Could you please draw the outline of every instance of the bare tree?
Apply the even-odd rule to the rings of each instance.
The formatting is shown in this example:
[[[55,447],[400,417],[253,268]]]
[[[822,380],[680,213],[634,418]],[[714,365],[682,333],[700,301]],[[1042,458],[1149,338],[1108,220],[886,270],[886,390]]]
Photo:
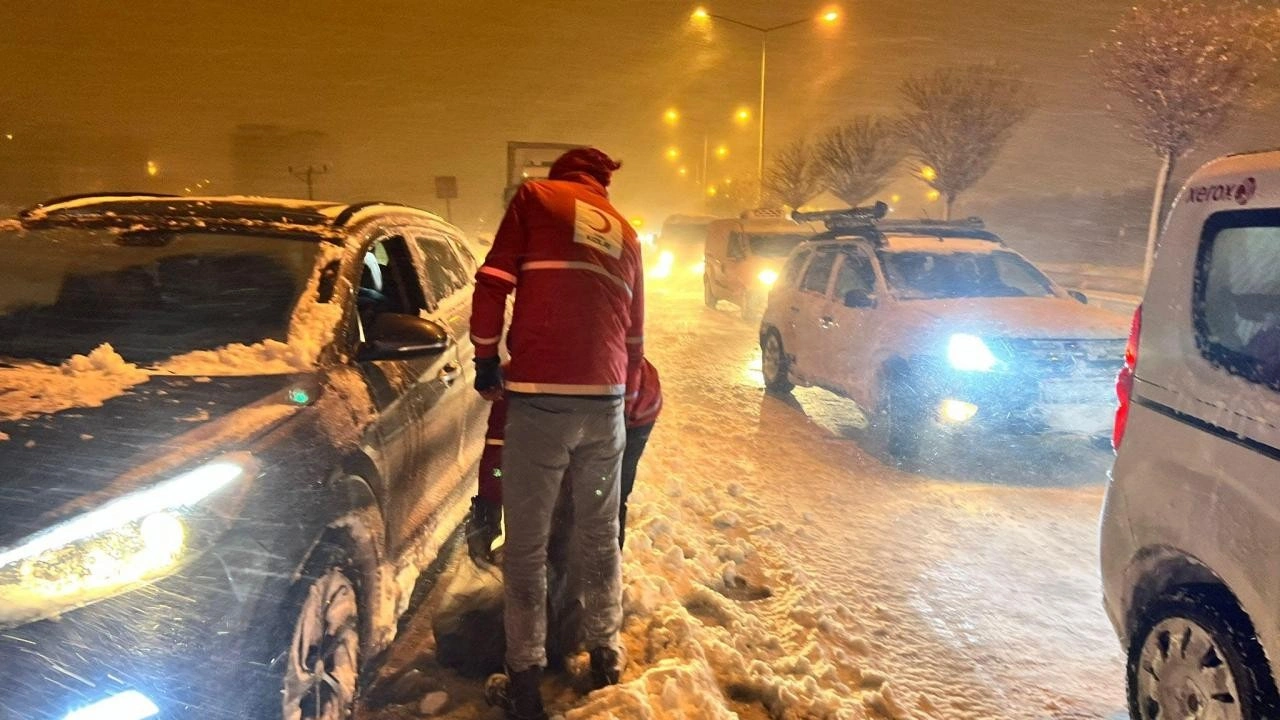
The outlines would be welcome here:
[[[945,199],[946,218],[950,218],[957,197],[970,188],[988,172],[1016,126],[1026,119],[1035,106],[1034,95],[1015,67],[997,64],[975,64],[941,68],[927,75],[908,78],[900,88],[906,107],[897,127],[918,164],[916,174]]]
[[[792,208],[798,208],[818,194],[824,187],[813,152],[808,141],[802,138],[793,141],[775,153],[765,173],[763,185],[766,199],[771,202],[783,204]]]
[[[818,140],[815,152],[815,161],[824,184],[832,193],[851,206],[873,195],[885,186],[889,175],[905,156],[905,150],[891,121],[871,116],[859,116],[850,123],[831,129]]]
[[[1092,52],[1102,84],[1130,101],[1121,114],[1138,138],[1154,150],[1161,162],[1153,194],[1144,267],[1144,280],[1149,275],[1161,224],[1168,184],[1177,160],[1225,128],[1250,101],[1262,73],[1271,70],[1276,58],[1277,10],[1265,10],[1249,0],[1194,1],[1176,0],[1151,0],[1130,9],[1103,44]]]

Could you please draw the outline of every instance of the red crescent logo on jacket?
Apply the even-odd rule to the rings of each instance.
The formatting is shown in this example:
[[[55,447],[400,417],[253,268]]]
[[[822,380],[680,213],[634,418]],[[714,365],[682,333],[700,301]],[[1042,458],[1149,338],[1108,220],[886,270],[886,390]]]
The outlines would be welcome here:
[[[604,222],[603,227],[597,227],[591,223],[587,223],[588,227],[597,232],[609,234],[612,230],[612,224],[606,214],[599,210],[594,208],[590,210]]]

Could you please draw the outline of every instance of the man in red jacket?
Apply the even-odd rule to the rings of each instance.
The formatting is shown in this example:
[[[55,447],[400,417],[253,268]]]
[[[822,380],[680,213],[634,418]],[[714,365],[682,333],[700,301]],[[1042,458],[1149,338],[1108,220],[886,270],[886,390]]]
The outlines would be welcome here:
[[[546,661],[546,556],[552,516],[562,481],[568,471],[575,515],[574,549],[578,557],[584,602],[582,635],[589,652],[593,685],[616,684],[620,671],[618,633],[621,622],[620,558],[617,541],[621,459],[624,442],[623,403],[628,374],[637,371],[643,354],[643,275],[640,248],[633,228],[609,202],[606,189],[620,164],[593,147],[568,151],[553,164],[548,180],[526,182],[512,199],[485,261],[477,273],[471,321],[472,340],[476,348],[476,389],[492,401],[504,393],[504,380],[498,357],[508,294],[517,290],[507,344],[511,357],[505,372],[508,413],[503,452],[503,496],[507,529],[504,563],[509,719],[538,720],[546,717],[538,687]]]

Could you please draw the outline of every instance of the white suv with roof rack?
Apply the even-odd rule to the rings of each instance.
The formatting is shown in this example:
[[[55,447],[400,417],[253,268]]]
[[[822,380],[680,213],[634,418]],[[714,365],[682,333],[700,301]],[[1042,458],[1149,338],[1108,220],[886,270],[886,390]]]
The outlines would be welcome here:
[[[1137,310],[1117,389],[1120,399],[1114,434],[1117,456],[1101,522],[1101,571],[1107,611],[1128,654],[1127,673],[1130,713],[1136,719],[1211,717],[1244,720],[1280,717],[1275,660],[1280,657],[1280,400],[1280,150],[1227,157],[1209,163],[1192,175],[1171,209],[1142,305]]]
[[[977,427],[1025,433],[1056,431],[1099,436],[1111,426],[1115,369],[1122,355],[1127,324],[1123,317],[1084,304],[1083,297],[1061,288],[974,219],[956,222],[883,220],[884,205],[871,208],[794,215],[797,221],[824,221],[830,230],[793,249],[771,294],[760,330],[765,382],[772,391],[789,391],[794,384],[821,387],[851,399],[866,410],[891,456],[902,459],[916,456],[922,432],[934,426]]]

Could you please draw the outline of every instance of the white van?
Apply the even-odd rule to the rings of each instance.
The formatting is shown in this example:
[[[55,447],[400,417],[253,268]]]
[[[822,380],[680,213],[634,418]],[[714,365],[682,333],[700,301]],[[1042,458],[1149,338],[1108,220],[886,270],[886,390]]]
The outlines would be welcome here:
[[[1280,717],[1274,662],[1280,658],[1280,151],[1229,156],[1207,164],[1192,176],[1173,204],[1143,303],[1138,309],[1117,388],[1120,401],[1113,435],[1118,451],[1101,524],[1101,564],[1107,611],[1128,654],[1129,703],[1133,718],[1234,718],[1242,720]]]

